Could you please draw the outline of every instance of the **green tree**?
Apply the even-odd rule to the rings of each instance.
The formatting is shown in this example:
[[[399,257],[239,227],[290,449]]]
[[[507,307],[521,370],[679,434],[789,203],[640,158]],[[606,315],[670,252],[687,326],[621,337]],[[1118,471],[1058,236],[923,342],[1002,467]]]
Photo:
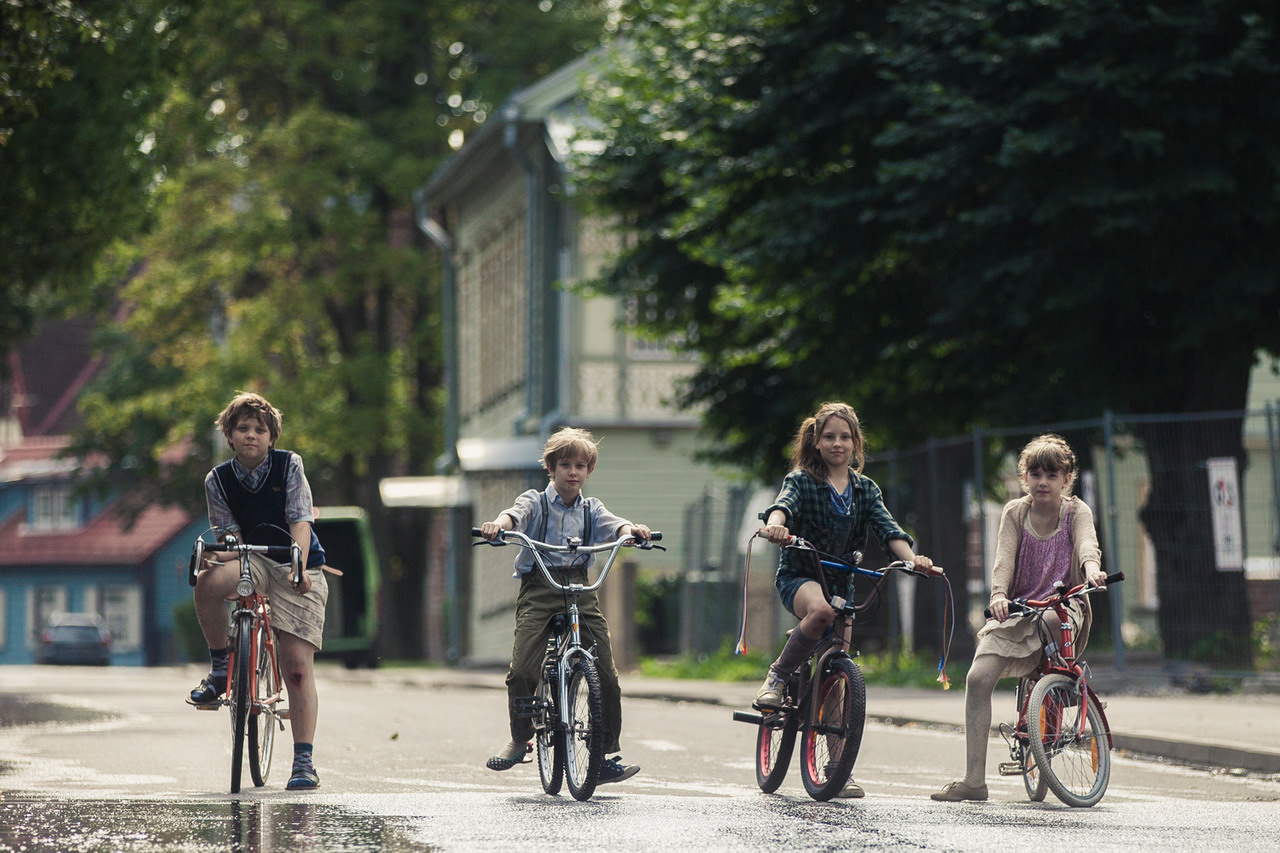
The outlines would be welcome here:
[[[1139,413],[1241,409],[1258,349],[1280,352],[1280,198],[1277,9],[1263,0],[1189,0],[1134,4],[1113,0],[1073,0],[826,4],[686,1],[626,4],[628,48],[618,53],[612,79],[590,89],[606,140],[605,153],[584,166],[584,185],[599,208],[617,216],[634,237],[599,286],[635,298],[648,333],[673,338],[700,359],[700,370],[682,392],[685,403],[704,404],[723,453],[771,475],[798,416],[824,397],[847,397],[866,409],[882,447],[983,425],[1095,416],[1103,409]],[[1147,515],[1169,513],[1156,542],[1165,651],[1184,656],[1203,638],[1246,636],[1243,578],[1218,575],[1202,559],[1207,491],[1170,473],[1188,445],[1175,429],[1143,435],[1155,478]],[[1217,432],[1210,455],[1243,457],[1238,422]]]
[[[147,117],[164,96],[175,53],[170,50],[182,9],[157,0],[101,0],[90,5],[62,0],[0,0],[0,351],[7,351],[29,333],[38,314],[77,294],[92,280],[93,265],[99,253],[115,239],[135,233],[144,225],[148,190],[154,179],[154,159],[145,131]]]
[[[155,123],[156,147],[167,171],[155,194],[157,226],[142,242],[117,251],[111,269],[128,280],[121,293],[128,316],[104,332],[113,363],[82,405],[88,426],[80,451],[103,450],[115,462],[102,479],[135,482],[150,494],[199,509],[204,505],[199,483],[222,439],[211,437],[211,420],[236,387],[261,390],[286,416],[285,446],[303,453],[318,501],[356,504],[369,510],[385,564],[383,649],[389,654],[419,654],[424,525],[422,518],[383,510],[377,484],[386,476],[429,471],[439,451],[440,383],[438,263],[415,227],[412,194],[515,86],[551,69],[599,41],[600,17],[591,3],[415,2],[400,0],[233,0],[192,6],[178,84]]]

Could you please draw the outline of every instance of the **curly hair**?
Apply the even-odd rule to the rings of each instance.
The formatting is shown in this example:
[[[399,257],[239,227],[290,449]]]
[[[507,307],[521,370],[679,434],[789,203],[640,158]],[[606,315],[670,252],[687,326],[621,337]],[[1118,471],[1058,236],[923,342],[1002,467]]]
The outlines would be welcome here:
[[[231,447],[231,436],[237,423],[246,416],[254,416],[269,430],[271,446],[274,446],[282,431],[282,413],[263,397],[257,393],[240,391],[237,394],[216,419],[215,424],[222,432],[228,443]]]

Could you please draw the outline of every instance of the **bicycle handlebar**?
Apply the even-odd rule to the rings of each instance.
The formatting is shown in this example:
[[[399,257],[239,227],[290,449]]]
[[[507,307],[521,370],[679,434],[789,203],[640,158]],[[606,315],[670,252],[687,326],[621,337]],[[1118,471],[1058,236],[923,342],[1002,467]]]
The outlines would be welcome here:
[[[601,586],[622,547],[627,546],[648,550],[654,549],[667,550],[662,546],[654,543],[662,539],[662,532],[652,531],[649,540],[639,540],[629,534],[615,541],[590,545],[583,544],[574,538],[565,545],[554,545],[532,539],[520,531],[512,530],[500,530],[494,540],[483,540],[472,545],[486,545],[501,547],[512,544],[530,551],[538,568],[549,585],[565,593],[576,587],[582,592],[593,592]],[[554,578],[542,555],[549,553],[594,554],[609,552],[608,557],[595,582],[587,585],[562,584]],[[480,528],[472,527],[471,536],[478,537],[483,535]],[[514,542],[507,542],[505,537],[514,537]]]
[[[856,574],[874,578],[881,578],[891,571],[899,571],[921,577],[936,577],[944,575],[945,571],[942,567],[935,565],[929,570],[916,570],[914,562],[898,560],[878,570],[867,569],[836,559],[831,555],[821,552],[810,543],[798,536],[792,535],[782,547],[809,552],[818,555],[820,564],[824,567],[852,574]],[[855,552],[860,560],[860,552]]]
[[[296,542],[286,545],[257,545],[241,541],[234,533],[227,533],[223,542],[214,544],[206,543],[201,535],[195,542],[189,564],[189,584],[194,587],[206,552],[237,554],[242,559],[251,553],[261,553],[268,557],[287,562],[291,565],[292,582],[296,585],[300,583],[304,569],[301,559],[301,548]]]
[[[1034,614],[1048,609],[1073,598],[1080,598],[1093,593],[1106,590],[1109,585],[1125,580],[1125,574],[1121,571],[1107,576],[1103,585],[1097,586],[1090,586],[1087,582],[1068,589],[1064,589],[1057,597],[1042,600],[1028,599],[1014,599],[1009,601],[1010,607],[1009,611],[1010,615]],[[990,606],[983,610],[986,617],[991,618]]]

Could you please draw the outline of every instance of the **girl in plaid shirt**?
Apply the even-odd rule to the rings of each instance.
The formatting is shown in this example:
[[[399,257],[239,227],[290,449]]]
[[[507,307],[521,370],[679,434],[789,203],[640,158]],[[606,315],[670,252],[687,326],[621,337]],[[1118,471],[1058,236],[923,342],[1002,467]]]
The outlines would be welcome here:
[[[879,486],[863,474],[865,440],[853,408],[841,402],[829,402],[804,421],[793,443],[792,466],[774,503],[762,515],[766,523],[757,533],[775,544],[785,544],[792,534],[804,538],[820,550],[850,562],[869,534],[874,533],[884,551],[927,572],[934,565],[929,558],[913,552],[913,539],[902,530],[885,507]],[[835,613],[803,557],[783,549],[774,582],[785,607],[800,620],[760,688],[755,704],[761,710],[781,707],[783,688],[790,677],[809,657],[834,620]],[[828,589],[848,595],[849,576],[827,574]],[[839,796],[863,797],[862,789],[851,782]]]

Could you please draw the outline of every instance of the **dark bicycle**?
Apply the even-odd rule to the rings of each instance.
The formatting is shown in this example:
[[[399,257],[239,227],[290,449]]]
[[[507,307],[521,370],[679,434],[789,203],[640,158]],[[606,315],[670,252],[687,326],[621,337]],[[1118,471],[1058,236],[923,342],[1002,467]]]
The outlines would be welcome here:
[[[813,799],[824,802],[835,796],[848,782],[860,748],[866,717],[865,686],[860,668],[850,655],[849,629],[856,616],[877,602],[885,582],[894,571],[924,577],[942,575],[941,567],[932,572],[916,570],[914,564],[898,561],[878,570],[863,569],[817,550],[804,539],[792,537],[786,548],[810,554],[814,562],[814,576],[837,615],[834,622],[809,659],[788,681],[783,692],[783,707],[758,713],[735,710],[733,720],[758,726],[756,757],[757,782],[762,791],[770,794],[778,789],[786,775],[798,733],[802,730],[800,763],[804,788]],[[832,594],[825,580],[824,567],[876,580],[874,588],[860,604]]]

